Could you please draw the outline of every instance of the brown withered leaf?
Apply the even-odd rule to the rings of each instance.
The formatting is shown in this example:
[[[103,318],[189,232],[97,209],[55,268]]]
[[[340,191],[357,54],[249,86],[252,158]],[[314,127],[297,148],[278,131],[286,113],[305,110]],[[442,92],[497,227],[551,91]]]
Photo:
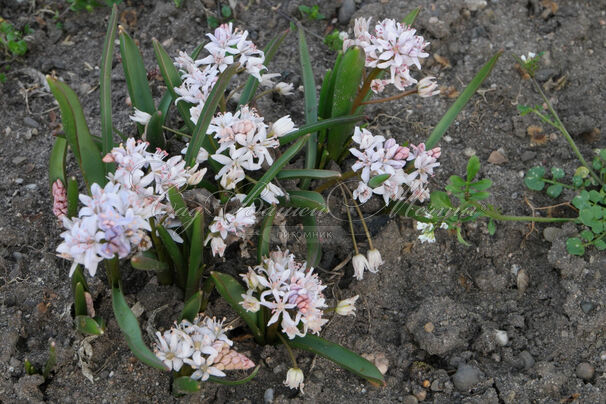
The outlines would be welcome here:
[[[446,69],[452,67],[449,60],[447,58],[440,55],[436,53],[433,54],[434,59]]]
[[[567,75],[564,75],[558,78],[551,78],[546,82],[542,85],[545,91],[551,91],[553,90],[558,91],[560,90],[566,85],[567,81]]]
[[[517,63],[515,65],[514,63],[514,68],[523,80],[527,80],[530,79],[530,75],[527,73],[525,69],[523,69],[521,65]]]
[[[580,137],[584,143],[593,143],[597,142],[600,138],[600,136],[601,132],[599,128],[595,128],[590,131],[587,131],[580,134]]]
[[[530,137],[530,144],[533,145],[541,145],[546,143],[548,139],[547,135],[544,132],[542,127],[535,125],[530,125],[527,129],[527,133]]]
[[[440,87],[440,94],[452,99],[453,98],[457,98],[460,94],[460,93],[454,86],[450,86],[446,87],[447,86],[444,86]]]
[[[133,28],[137,25],[137,14],[134,8],[126,8],[120,15],[120,24],[128,27]]]

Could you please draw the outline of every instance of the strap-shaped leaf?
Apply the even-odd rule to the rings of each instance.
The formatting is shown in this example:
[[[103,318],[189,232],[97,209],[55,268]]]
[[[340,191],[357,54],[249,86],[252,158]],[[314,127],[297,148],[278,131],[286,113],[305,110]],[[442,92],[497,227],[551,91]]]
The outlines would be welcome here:
[[[68,180],[67,187],[67,196],[68,206],[67,217],[71,218],[77,215],[78,209],[79,194],[79,190],[78,183],[75,177],[71,176]]]
[[[352,115],[327,119],[311,124],[307,124],[294,131],[290,132],[279,139],[280,145],[285,145],[295,140],[304,135],[324,129],[346,124],[352,124],[365,118],[365,115],[356,114],[358,115]]]
[[[188,321],[193,322],[195,318],[199,313],[202,301],[202,291],[199,290],[191,296],[185,303],[179,321],[184,319]]]
[[[158,148],[165,149],[166,145],[166,140],[164,136],[162,125],[163,125],[164,118],[161,111],[155,111],[152,115],[148,124],[146,128],[146,140],[149,142],[151,150],[155,150]]]
[[[286,30],[275,37],[268,43],[264,49],[264,53],[265,57],[264,65],[267,67],[275,55],[279,47],[289,32],[289,30]],[[247,81],[239,99],[238,104],[238,108],[249,103],[252,99],[257,89],[259,84],[258,80],[254,76],[250,76]]]
[[[199,289],[199,285],[203,269],[203,228],[204,222],[202,211],[197,211],[193,218],[191,228],[191,237],[189,261],[185,295],[187,299],[195,293]]]
[[[319,108],[319,116],[326,119],[332,116],[332,107],[334,90],[336,78],[336,73],[339,69],[343,58],[343,52],[339,52],[335,61],[334,67],[325,74],[320,93]]]
[[[416,8],[410,12],[403,18],[402,23],[407,25],[410,26],[413,24],[421,9],[421,7]]]
[[[257,325],[257,313],[250,312],[245,310],[240,303],[243,300],[242,295],[246,292],[239,282],[230,275],[223,273],[212,271],[211,276],[217,291],[240,317],[245,321],[255,338],[262,338],[261,334]]]
[[[266,214],[261,224],[261,226],[257,249],[257,260],[261,264],[262,258],[269,255],[269,247],[271,239],[271,232],[273,223],[277,210],[273,205]]]
[[[326,212],[329,210],[325,200],[321,194],[315,191],[301,190],[291,190],[287,191],[289,198],[280,197],[281,204],[288,206],[292,206],[309,210],[308,214],[313,214],[313,212]]]
[[[52,92],[60,107],[63,126],[67,141],[72,150],[81,169],[85,182],[89,188],[93,183],[97,183],[102,186],[106,183],[105,170],[100,153],[91,135],[84,116],[81,105],[74,91],[66,84],[48,75],[46,78]]]
[[[182,376],[180,377],[176,377],[173,382],[173,391],[176,393],[180,393],[184,394],[191,393],[195,393],[201,390],[201,382],[192,378],[188,376]]]
[[[84,288],[85,291],[89,291],[89,289],[85,278],[83,272],[81,265],[78,264],[75,269],[73,273],[71,278],[72,288],[72,292],[74,292],[77,284],[81,283]]]
[[[382,386],[386,385],[382,374],[373,364],[364,358],[338,344],[326,340],[311,334],[301,337],[296,337],[292,340],[289,340],[289,345],[292,347],[312,352],[332,361],[339,366],[367,380],[375,385]]]
[[[192,138],[186,153],[185,160],[188,167],[193,165],[200,149],[203,145],[209,153],[213,153],[217,150],[209,135],[207,135],[207,130],[221,99],[224,95],[225,90],[233,75],[235,75],[239,67],[238,62],[226,68],[219,77],[207,99],[201,112],[198,120],[192,134]]]
[[[312,124],[318,122],[318,103],[316,93],[316,89],[315,80],[313,72],[308,48],[303,29],[300,24],[298,28],[299,48],[299,52],[304,88],[304,107],[306,124]],[[317,155],[317,132],[312,132],[306,146],[306,155],[305,168],[312,169],[316,167]],[[300,187],[303,189],[308,189],[311,180],[307,178],[302,181]]]
[[[174,100],[175,100],[179,97],[174,90],[182,84],[182,80],[178,71],[174,65],[172,60],[166,51],[158,41],[154,37],[153,42],[154,50],[159,69],[169,92]],[[193,131],[195,125],[191,120],[190,107],[192,105],[184,101],[179,101],[176,105],[178,111],[190,131]]]
[[[151,91],[147,77],[147,72],[141,54],[134,41],[123,28],[119,25],[120,50],[122,58],[122,62],[129,95],[133,106],[138,109],[151,115],[155,112],[155,108]],[[138,126],[142,129],[141,125]]]
[[[81,282],[77,282],[74,289],[74,311],[76,316],[81,315],[87,315],[88,313],[85,295],[85,290],[83,285]]]
[[[322,257],[322,250],[318,233],[317,222],[315,215],[307,215],[302,217],[303,228],[305,235],[307,255],[306,259],[308,264],[313,267],[317,266],[319,264]]]
[[[100,324],[94,319],[87,315],[76,315],[75,322],[77,330],[85,334],[92,335],[104,335],[104,325]]]
[[[310,169],[285,169],[276,174],[276,179],[295,179],[300,178],[323,179],[338,178],[342,175],[337,171],[332,170]]]
[[[167,263],[158,260],[141,254],[137,254],[132,257],[130,261],[133,268],[140,270],[159,272],[167,270],[169,267]]]
[[[128,305],[120,288],[113,287],[112,290],[112,303],[114,312],[117,322],[125,337],[127,343],[131,351],[137,359],[149,366],[163,370],[168,370],[164,365],[144,343],[138,322]]]
[[[501,50],[486,63],[474,77],[457,99],[438,123],[425,143],[428,149],[434,147],[440,140],[450,126],[454,121],[456,117],[479,88],[483,82],[490,74],[494,66],[502,53]]]
[[[105,37],[101,61],[100,76],[100,110],[101,120],[102,154],[105,155],[110,152],[113,147],[113,133],[112,114],[111,91],[111,76],[114,47],[114,39],[116,35],[118,14],[117,5],[113,4],[112,11],[108,24],[107,32]],[[107,164],[105,167],[107,172],[113,171],[113,164]]]
[[[183,256],[179,247],[176,243],[172,238],[169,232],[162,226],[157,224],[156,228],[163,245],[168,253],[172,262],[174,266],[177,278],[177,281],[180,287],[184,288],[186,280],[185,266]]]
[[[268,183],[269,184],[277,174],[302,148],[307,140],[308,140],[309,134],[307,134],[290,147],[281,155],[252,188],[245,198],[242,203],[245,206],[249,206],[259,195]]]
[[[169,200],[174,211],[177,216],[181,222],[183,227],[186,231],[187,235],[190,236],[191,234],[191,227],[190,227],[192,219],[187,206],[182,196],[176,188],[171,187],[168,192]]]
[[[162,115],[162,119],[161,121],[163,125],[166,121],[168,114],[169,109],[173,101],[173,98],[169,91],[165,92],[160,101],[158,105],[158,110]]]
[[[56,137],[49,160],[49,181],[51,189],[51,195],[52,193],[52,185],[57,181],[55,180],[60,180],[63,186],[66,186],[65,166],[65,162],[67,149],[67,142],[65,138]]]
[[[352,109],[354,101],[358,93],[359,87],[365,68],[365,56],[364,52],[361,48],[356,46],[348,49],[344,55],[338,71],[336,73],[332,102],[331,116],[334,117],[349,115]],[[332,128],[327,135],[327,149],[332,159],[337,160],[341,154],[344,146],[347,140],[352,134],[353,124],[342,125]]]

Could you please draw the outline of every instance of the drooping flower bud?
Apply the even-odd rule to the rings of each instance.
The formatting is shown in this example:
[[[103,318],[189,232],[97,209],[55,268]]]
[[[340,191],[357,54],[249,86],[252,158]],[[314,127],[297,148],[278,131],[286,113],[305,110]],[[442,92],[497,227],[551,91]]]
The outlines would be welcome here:
[[[369,263],[366,257],[363,255],[359,253],[352,258],[352,264],[354,268],[354,277],[358,280],[362,280],[363,278],[363,274],[365,269],[369,269]]]
[[[299,388],[303,393],[303,385],[304,375],[301,369],[297,367],[288,369],[286,380],[284,382],[285,385],[292,389],[296,389]]]
[[[378,270],[379,266],[383,264],[383,260],[382,260],[380,252],[376,249],[371,249],[373,250],[368,251],[367,255],[368,255],[369,270],[375,274]]]
[[[351,315],[355,316],[355,303],[359,297],[357,294],[356,296],[346,299],[339,301],[336,308],[335,307],[335,312],[340,315],[346,316],[347,315]]]
[[[427,76],[419,81],[417,85],[418,93],[420,97],[426,98],[440,93],[437,83],[433,80],[435,80],[435,76]]]
[[[135,107],[135,110],[133,115],[129,116],[130,119],[135,122],[146,126],[151,118],[150,114],[140,110]]]

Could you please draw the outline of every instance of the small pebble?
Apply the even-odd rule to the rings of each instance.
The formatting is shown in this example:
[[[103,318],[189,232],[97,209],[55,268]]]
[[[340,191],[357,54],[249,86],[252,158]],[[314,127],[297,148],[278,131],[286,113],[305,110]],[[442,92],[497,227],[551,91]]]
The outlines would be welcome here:
[[[536,155],[536,153],[532,151],[528,151],[527,149],[527,151],[523,152],[520,157],[523,162],[525,162],[534,159]]]
[[[543,234],[544,237],[546,241],[554,243],[553,242],[562,234],[562,230],[560,228],[554,227],[548,227],[544,229]]]
[[[34,183],[29,184],[25,185],[25,188],[28,190],[33,191],[37,189],[38,185]]]
[[[452,142],[453,138],[450,136],[446,135],[445,137],[444,135],[444,140],[449,143]]]
[[[27,158],[22,156],[17,156],[19,157],[15,157],[12,159],[12,163],[15,165],[19,165],[27,160]]]
[[[476,155],[476,151],[472,148],[470,147],[468,147],[464,149],[464,155],[467,157],[471,157],[475,155]]]
[[[403,399],[402,403],[405,404],[418,404],[418,399],[413,395],[408,395]]]
[[[519,359],[520,357],[521,364],[525,369],[529,369],[533,367],[535,363],[534,359],[530,353],[528,351],[524,350],[519,355]]]
[[[465,364],[459,366],[457,372],[453,375],[452,379],[455,386],[459,391],[468,391],[476,384],[480,381],[480,370],[472,366]]]
[[[482,9],[486,7],[487,5],[487,1],[485,0],[465,0],[465,4],[467,8],[471,11],[477,11]]]
[[[28,116],[29,117],[25,117],[23,121],[24,125],[29,127],[32,128],[39,128],[40,126],[40,124],[34,119]]]
[[[508,342],[508,336],[506,331],[502,330],[495,330],[495,335],[494,335],[496,343],[501,346],[506,346]]]
[[[507,162],[508,160],[501,149],[497,150],[496,150],[491,153],[488,159],[488,162],[492,164],[499,165]]]
[[[268,388],[264,393],[264,401],[266,404],[270,404],[273,402],[274,398],[274,389],[272,388]]]
[[[19,185],[23,184],[24,180],[23,178],[16,178],[15,181],[16,184]]]
[[[432,333],[434,331],[435,327],[432,322],[429,322],[424,325],[424,330],[428,333]]]
[[[587,362],[583,362],[578,364],[576,368],[576,375],[580,378],[586,381],[588,381],[592,379],[594,375],[595,370],[593,366]]]
[[[593,303],[586,301],[585,301],[580,304],[582,311],[586,314],[588,314],[593,308],[594,307]]]
[[[339,7],[338,18],[340,23],[343,24],[347,24],[355,12],[356,10],[355,0],[344,0],[340,8]]]

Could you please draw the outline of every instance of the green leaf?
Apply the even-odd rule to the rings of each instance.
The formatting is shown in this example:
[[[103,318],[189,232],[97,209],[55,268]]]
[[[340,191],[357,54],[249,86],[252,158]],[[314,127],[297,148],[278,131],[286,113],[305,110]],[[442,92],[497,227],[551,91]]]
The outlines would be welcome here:
[[[328,69],[325,74],[323,79],[319,97],[318,114],[320,118],[329,118],[331,113],[332,101],[332,92],[334,89],[334,75],[332,74],[333,70],[332,69]],[[337,57],[340,58],[342,54],[340,52]]]
[[[184,1],[185,0],[173,0],[176,8],[180,8]]]
[[[102,162],[100,153],[90,133],[79,101],[74,91],[64,83],[59,81],[51,76],[47,76],[47,81],[52,92],[60,107],[63,126],[67,141],[73,152],[80,167],[88,188],[94,183],[104,186],[106,182],[104,163]]]
[[[281,145],[285,145],[295,140],[304,135],[324,129],[334,127],[341,125],[352,124],[360,120],[364,119],[364,115],[351,115],[349,116],[339,117],[327,119],[320,121],[316,123],[302,126],[298,130],[294,131],[282,136],[279,140]]]
[[[446,192],[438,191],[433,191],[430,196],[431,206],[434,207],[444,209],[444,208],[449,209],[453,207],[451,200]]]
[[[193,322],[195,318],[199,313],[202,301],[202,291],[199,290],[191,296],[185,303],[180,317],[179,322],[184,319],[190,322]]]
[[[353,103],[356,98],[361,80],[365,70],[365,55],[363,50],[359,47],[355,46],[350,48],[346,51],[340,64],[339,69],[336,73],[334,89],[332,99],[331,116],[336,117],[348,115],[357,111],[352,111]],[[347,125],[342,125],[332,128],[327,136],[327,149],[331,158],[336,161],[342,153],[347,140],[352,136],[353,124]]]
[[[306,259],[308,264],[313,267],[317,267],[319,265],[322,255],[322,249],[319,238],[319,234],[317,226],[317,220],[315,215],[311,214],[302,217],[301,219],[305,236],[307,253]]]
[[[193,393],[197,392],[201,390],[201,381],[195,380],[188,376],[182,376],[180,377],[176,377],[173,381],[173,391],[176,393]]]
[[[309,135],[306,135],[301,138],[284,152],[274,163],[259,180],[253,187],[242,202],[242,206],[248,206],[255,200],[265,187],[268,184],[274,179],[277,174],[302,148],[307,140]]]
[[[580,234],[581,238],[588,242],[590,242],[594,237],[594,233],[589,230],[583,230]]]
[[[489,179],[484,179],[473,183],[469,185],[470,189],[472,189],[478,191],[482,191],[488,189],[492,186],[492,181]]]
[[[133,40],[123,28],[119,26],[120,49],[123,67],[129,95],[133,106],[139,110],[147,113],[151,115],[156,111],[151,91],[147,77],[147,72],[140,52]],[[139,124],[140,130],[143,127]]]
[[[169,267],[167,263],[158,260],[141,254],[137,254],[132,257],[130,261],[133,268],[140,270],[159,272],[167,270]]]
[[[490,197],[490,193],[488,192],[475,192],[470,195],[469,199],[474,201],[478,201],[486,199]]]
[[[108,154],[113,147],[113,133],[112,114],[111,91],[111,77],[114,48],[114,39],[116,35],[118,13],[117,6],[115,3],[112,8],[112,12],[109,20],[102,53],[100,71],[100,107],[101,123],[102,145],[102,155]],[[109,164],[105,166],[107,172],[113,171],[113,166]]]
[[[382,374],[372,363],[360,356],[344,347],[311,334],[301,337],[296,337],[288,342],[291,347],[305,350],[321,356],[332,361],[339,366],[367,380],[375,385],[382,386],[386,385]]]
[[[276,175],[275,179],[297,179],[302,178],[321,179],[325,179],[338,178],[342,175],[337,171],[331,170],[309,169],[283,169]]]
[[[585,249],[582,242],[579,238],[573,237],[575,238],[568,238],[566,242],[566,246],[568,253],[572,255],[581,256],[585,253]]]
[[[280,202],[286,206],[292,206],[300,208],[310,211],[305,214],[317,214],[317,212],[328,212],[328,207],[322,195],[318,192],[305,190],[292,190],[288,191],[288,199],[284,197],[280,197]]]
[[[89,291],[89,289],[85,278],[83,272],[81,265],[77,264],[75,269],[71,277],[71,279],[72,293],[75,294],[75,290],[78,283],[80,283],[83,287],[85,291]]]
[[[573,186],[577,188],[581,187],[583,184],[583,178],[577,175],[575,175],[574,177],[573,175],[572,182]]]
[[[112,304],[116,319],[119,326],[125,337],[127,343],[131,351],[137,359],[149,366],[163,370],[168,370],[165,366],[144,343],[139,325],[137,319],[130,309],[120,288],[113,287],[112,290]]]
[[[267,66],[273,58],[277,52],[277,51],[289,32],[288,28],[283,33],[279,34],[275,37],[268,43],[264,49],[264,53],[265,57],[264,65]],[[258,80],[255,77],[251,76],[248,79],[239,99],[238,104],[238,108],[249,103],[252,99],[255,94],[259,84]],[[265,68],[262,73],[266,72]]]
[[[162,226],[157,224],[156,229],[164,247],[168,253],[173,264],[175,268],[176,273],[178,282],[180,287],[184,288],[186,280],[186,275],[184,271],[185,266],[183,257],[180,248],[172,238],[168,231]]]
[[[408,26],[412,26],[421,9],[421,7],[419,6],[413,10],[403,18],[402,23],[408,25]]]
[[[79,332],[90,335],[104,335],[104,328],[94,319],[87,315],[76,315],[75,320],[76,327]]]
[[[193,131],[191,140],[185,156],[186,165],[190,167],[194,165],[197,156],[200,148],[204,146],[207,151],[212,154],[216,151],[213,141],[206,132],[213,117],[221,99],[224,97],[224,93],[233,75],[235,75],[239,67],[238,62],[226,68],[219,77],[207,99],[201,112],[196,125]]]
[[[563,189],[563,186],[560,184],[553,184],[548,187],[546,191],[547,195],[548,195],[553,198],[554,198],[558,197],[561,193]]]
[[[467,182],[470,183],[476,176],[480,169],[480,162],[478,157],[474,155],[469,160],[467,166]]]
[[[464,179],[456,175],[454,175],[449,178],[449,181],[454,187],[459,188],[464,188],[466,185],[466,183]]]
[[[191,224],[192,218],[190,214],[189,210],[182,196],[176,188],[172,187],[168,191],[168,197],[175,214],[181,222],[184,229],[185,229],[188,236],[191,236]]]
[[[563,169],[556,167],[552,167],[551,171],[553,179],[556,180],[563,178],[565,175],[565,173]]]
[[[380,186],[392,175],[388,174],[380,174],[371,178],[368,182],[368,186],[371,188],[375,188]]]
[[[602,239],[598,240],[596,240],[593,244],[599,251],[603,251],[606,250],[606,241],[605,241]]]
[[[249,376],[239,380],[229,380],[222,378],[216,377],[211,375],[209,378],[209,381],[220,384],[233,386],[247,383],[253,379],[257,374],[259,370],[261,365],[257,365]]]
[[[86,301],[85,296],[85,291],[84,286],[81,282],[77,282],[74,289],[74,311],[76,316],[81,315],[87,315],[88,313]]]
[[[67,196],[68,206],[67,217],[71,218],[77,215],[78,211],[79,191],[78,184],[76,178],[72,176],[68,179],[67,188]]]
[[[203,213],[197,210],[192,221],[190,250],[185,298],[188,299],[199,289],[199,285],[203,270],[203,244],[204,220]]]
[[[269,211],[266,211],[265,216],[261,224],[261,228],[259,236],[257,251],[257,260],[260,264],[262,262],[262,258],[269,255],[269,246],[271,239],[271,232],[273,223],[277,210],[274,206],[269,208]]]
[[[56,364],[56,351],[55,342],[51,342],[49,350],[49,356],[46,362],[43,370],[42,375],[45,380],[49,377],[50,373]]]
[[[467,86],[454,103],[438,123],[434,129],[426,142],[426,148],[430,149],[437,145],[437,144],[450,126],[454,121],[456,117],[479,88],[483,82],[489,75],[503,51],[499,51],[485,64]]]
[[[223,5],[221,8],[221,13],[224,18],[228,18],[232,15],[232,11],[230,7],[227,5]]]
[[[244,309],[240,303],[243,300],[242,295],[246,293],[246,292],[239,282],[230,275],[214,271],[212,271],[211,276],[217,291],[227,302],[232,308],[246,323],[255,337],[256,338],[262,338],[261,334],[257,325],[257,319],[258,313],[249,312]]]
[[[545,167],[538,166],[530,169],[526,174],[524,181],[525,185],[530,189],[537,191],[543,190],[545,183],[543,180],[545,173]]]
[[[299,23],[298,32],[298,38],[300,62],[301,66],[304,89],[304,107],[306,124],[312,124],[318,122],[318,104],[317,100],[315,80],[313,72],[308,48],[303,29]],[[316,167],[317,157],[317,132],[313,132],[309,138],[307,143],[305,168],[312,169]],[[302,189],[308,189],[311,179],[304,179],[301,184]]]
[[[67,140],[64,138],[56,137],[54,143],[49,160],[49,183],[51,190],[51,196],[52,194],[52,185],[57,181],[55,180],[60,180],[63,186],[66,186],[65,167],[65,163],[67,148]]]
[[[492,236],[493,235],[496,233],[496,223],[491,217],[490,219],[487,226],[489,234]]]
[[[152,114],[149,122],[146,127],[145,131],[146,139],[150,144],[149,148],[155,151],[157,148],[164,149],[166,148],[166,140],[164,136],[162,125],[163,126],[164,118],[161,111],[157,111]]]
[[[174,89],[181,85],[182,81],[178,71],[174,65],[172,60],[166,51],[158,41],[158,40],[154,38],[153,43],[154,50],[159,69],[169,92],[175,101],[178,97]],[[179,101],[176,105],[178,111],[190,131],[193,131],[195,126],[191,118],[190,110],[191,104],[184,101]]]

